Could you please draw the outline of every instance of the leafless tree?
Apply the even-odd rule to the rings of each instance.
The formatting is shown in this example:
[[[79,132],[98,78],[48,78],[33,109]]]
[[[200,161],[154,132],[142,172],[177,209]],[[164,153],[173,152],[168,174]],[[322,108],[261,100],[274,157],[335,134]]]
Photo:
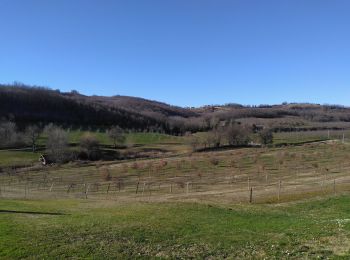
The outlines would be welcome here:
[[[46,128],[47,139],[46,146],[46,150],[50,158],[54,161],[59,162],[63,162],[67,159],[68,141],[68,136],[66,131],[65,131],[61,128],[53,126],[49,126],[51,127]]]
[[[273,132],[269,129],[265,129],[259,132],[259,138],[262,144],[265,145],[272,144],[273,142]]]
[[[82,152],[86,153],[88,159],[93,160],[98,158],[99,156],[99,142],[95,136],[89,133],[87,133],[83,135],[80,140],[80,145]]]
[[[36,151],[37,141],[40,136],[41,132],[40,128],[38,126],[34,125],[29,125],[31,126],[26,127],[25,132],[25,136],[28,141],[29,141],[32,148],[32,152],[34,152]]]
[[[199,148],[200,142],[200,140],[198,136],[197,135],[193,135],[193,134],[188,133],[187,132],[186,137],[188,143],[191,147],[193,151],[195,151]]]
[[[223,132],[221,128],[217,128],[207,133],[206,138],[206,143],[210,146],[215,147],[219,147],[221,145],[223,137]]]
[[[3,121],[5,122],[0,122],[0,147],[9,146],[13,146],[21,142],[21,137],[17,131],[15,123],[10,121]]]
[[[225,136],[229,145],[246,145],[249,143],[250,139],[250,130],[248,127],[239,125],[233,123],[226,128],[224,132],[225,134]]]
[[[108,134],[109,138],[113,141],[114,147],[117,148],[117,145],[120,144],[124,144],[126,139],[124,132],[121,128],[117,126],[113,126],[110,130],[109,128]]]

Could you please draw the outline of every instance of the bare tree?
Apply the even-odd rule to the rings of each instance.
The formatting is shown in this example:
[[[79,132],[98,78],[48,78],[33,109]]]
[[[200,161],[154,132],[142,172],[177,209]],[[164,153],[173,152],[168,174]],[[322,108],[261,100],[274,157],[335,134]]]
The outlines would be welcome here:
[[[56,127],[53,123],[50,123],[46,125],[45,126],[43,130],[43,133],[48,136],[50,132],[54,130],[55,129],[57,129],[57,125]]]
[[[198,150],[200,144],[200,140],[198,136],[197,135],[189,134],[191,133],[186,133],[186,138],[188,143],[192,148],[193,151],[197,151],[197,148]]]
[[[46,150],[51,160],[55,161],[56,162],[63,162],[67,159],[68,141],[68,136],[66,131],[65,131],[61,128],[50,125],[52,126],[46,128],[45,131],[47,135]]]
[[[26,139],[30,142],[32,148],[32,152],[34,152],[36,151],[37,141],[40,136],[41,132],[40,128],[39,127],[35,125],[30,125],[32,126],[28,126],[25,131],[25,135]]]
[[[122,129],[118,126],[113,126],[112,128],[108,130],[108,134],[109,138],[113,141],[114,147],[117,148],[117,145],[120,144],[124,144],[126,139],[125,135]]]
[[[273,142],[273,132],[269,129],[265,129],[259,132],[259,138],[262,144],[265,145],[272,144]]]
[[[86,133],[81,137],[80,142],[81,151],[86,154],[88,159],[90,160],[94,160],[98,158],[100,153],[99,148],[99,142],[95,136],[90,133]]]
[[[250,139],[250,129],[247,127],[236,124],[232,123],[234,124],[229,125],[225,130],[225,136],[229,145],[246,145],[249,143]]]
[[[205,138],[205,142],[210,146],[215,147],[219,147],[221,145],[223,137],[223,133],[221,128],[216,128],[206,134]]]
[[[14,122],[8,121],[3,121],[5,122],[0,122],[0,147],[10,146],[14,146],[20,144],[22,144],[21,136],[17,131],[16,125]]]

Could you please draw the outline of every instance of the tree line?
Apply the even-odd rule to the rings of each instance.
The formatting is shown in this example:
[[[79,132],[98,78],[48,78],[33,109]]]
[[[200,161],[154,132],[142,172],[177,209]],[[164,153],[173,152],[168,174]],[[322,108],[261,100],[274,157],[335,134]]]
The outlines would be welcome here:
[[[29,147],[35,153],[38,149],[38,142],[40,137],[45,136],[46,141],[43,147],[40,147],[40,151],[44,152],[45,156],[49,161],[62,163],[67,161],[80,159],[87,160],[96,160],[101,158],[100,143],[94,134],[87,132],[79,139],[79,149],[71,149],[69,142],[69,132],[61,127],[50,123],[44,127],[40,127],[36,125],[28,125],[23,131],[19,131],[15,123],[10,121],[0,121],[0,148],[4,149],[25,147],[23,146]],[[107,130],[107,134],[112,142],[115,149],[124,144],[126,140],[125,132],[118,126],[113,126]]]
[[[102,129],[106,130],[115,125],[120,126],[124,131],[145,132],[156,132],[174,135],[184,135],[187,131],[192,133],[208,131],[217,129],[223,123],[228,123],[234,120],[248,119],[253,124],[256,119],[268,119],[263,122],[268,122],[274,131],[289,131],[301,129],[301,126],[307,125],[313,127],[320,128],[319,124],[313,124],[313,122],[350,122],[350,109],[342,106],[330,105],[300,104],[265,105],[255,106],[245,106],[237,104],[228,104],[224,106],[207,106],[200,108],[181,108],[154,101],[131,97],[117,96],[110,97],[96,96],[85,96],[75,91],[67,93],[41,87],[26,86],[22,84],[0,85],[0,119],[16,122],[18,128],[22,130],[31,124],[44,125],[52,122],[65,128],[91,130]],[[281,125],[277,119],[283,119],[283,125]]]
[[[214,148],[218,148],[224,146],[246,146],[250,144],[265,146],[273,143],[273,131],[267,128],[263,129],[257,130],[250,126],[246,125],[239,124],[235,122],[232,122],[226,125],[220,125],[211,130],[207,132],[193,134],[188,132],[186,136],[188,143],[192,147],[193,151],[197,151],[203,149]]]
[[[8,86],[0,85],[0,118],[16,122],[17,126],[22,129],[33,123],[45,125],[52,122],[63,127],[93,129],[102,128],[107,129],[114,125],[118,125],[124,129],[136,131],[168,131],[166,123],[145,115],[113,106],[106,106],[97,102],[82,100],[69,96],[63,94],[58,91],[38,87],[16,86]]]

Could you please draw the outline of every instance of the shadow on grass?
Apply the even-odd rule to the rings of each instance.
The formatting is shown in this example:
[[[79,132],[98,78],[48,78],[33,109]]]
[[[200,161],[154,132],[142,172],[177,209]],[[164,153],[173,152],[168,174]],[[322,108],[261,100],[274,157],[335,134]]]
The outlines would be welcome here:
[[[214,147],[209,147],[197,149],[196,152],[202,152],[219,151],[232,150],[244,148],[257,148],[262,146],[260,145],[222,145],[224,146]]]
[[[44,215],[53,215],[57,216],[64,215],[68,215],[64,213],[48,212],[42,212],[26,211],[22,211],[6,210],[0,210],[0,215],[1,213],[5,213],[22,214],[27,214]]]
[[[315,140],[300,141],[292,143],[294,142],[287,142],[279,143],[272,145],[275,147],[292,146],[302,146],[306,144],[310,144],[315,143],[327,141],[327,139],[313,139]]]

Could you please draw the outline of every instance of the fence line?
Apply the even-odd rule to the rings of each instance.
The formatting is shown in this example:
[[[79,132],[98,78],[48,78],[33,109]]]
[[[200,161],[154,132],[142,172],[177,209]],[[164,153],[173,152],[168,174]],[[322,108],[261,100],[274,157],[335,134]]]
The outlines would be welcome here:
[[[245,181],[240,181],[236,180],[232,183],[229,178],[215,182],[197,181],[156,180],[142,181],[116,181],[73,183],[62,181],[19,181],[13,180],[0,183],[0,198],[42,198],[40,197],[63,198],[72,197],[76,198],[113,199],[117,197],[141,198],[147,195],[148,199],[154,198],[164,195],[174,197],[202,196],[207,196],[219,194],[232,194],[233,200],[236,194],[238,201],[247,201],[244,197],[244,193],[248,195],[248,202],[252,202],[265,197],[272,197],[275,192],[277,201],[281,200],[283,196],[296,194],[310,191],[328,193],[335,193],[338,191],[343,191],[350,186],[350,179],[345,176],[341,176],[334,178],[330,175],[329,177],[323,176],[309,180],[297,179],[284,179],[274,180],[267,183],[263,181],[256,180],[249,178]],[[248,191],[244,187],[248,187]]]

